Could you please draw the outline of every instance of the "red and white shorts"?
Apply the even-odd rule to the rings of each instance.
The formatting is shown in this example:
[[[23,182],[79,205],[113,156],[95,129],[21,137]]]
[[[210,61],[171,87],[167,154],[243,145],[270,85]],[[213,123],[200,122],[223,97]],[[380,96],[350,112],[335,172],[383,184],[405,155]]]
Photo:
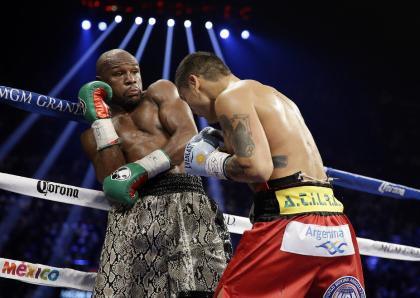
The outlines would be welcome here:
[[[321,215],[309,213],[265,222],[255,222],[251,231],[245,231],[234,255],[224,272],[214,297],[235,297],[246,298],[250,297],[269,298],[329,297],[365,297],[363,275],[359,251],[353,227],[345,215]]]

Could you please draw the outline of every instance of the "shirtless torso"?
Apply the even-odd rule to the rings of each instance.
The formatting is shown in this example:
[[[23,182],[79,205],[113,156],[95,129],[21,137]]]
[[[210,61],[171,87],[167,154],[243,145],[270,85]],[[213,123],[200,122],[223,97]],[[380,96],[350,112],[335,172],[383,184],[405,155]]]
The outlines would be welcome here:
[[[103,131],[94,126],[85,131],[81,137],[83,147],[94,166],[98,179],[104,185],[104,192],[113,204],[108,214],[107,229],[94,290],[94,297],[185,297],[191,297],[190,292],[211,296],[230,256],[230,251],[224,249],[229,246],[229,235],[222,221],[218,222],[217,206],[205,194],[200,178],[184,174],[183,156],[185,145],[197,131],[192,114],[187,104],[180,99],[175,85],[169,81],[159,80],[143,91],[139,65],[133,56],[126,51],[115,49],[102,54],[97,63],[97,78],[112,87],[112,100],[107,99],[112,118],[113,137],[117,135],[118,145],[114,138],[105,147],[97,146],[101,139],[95,137]],[[165,160],[170,159],[170,166],[152,175],[154,162],[159,159],[152,156],[157,151],[164,151]],[[138,170],[139,161],[148,160],[150,172]],[[132,196],[132,189],[138,193],[139,199],[120,200],[120,197]],[[113,178],[121,169],[129,169],[123,179]],[[134,177],[138,180],[126,187],[116,187],[117,183],[125,183]],[[111,192],[110,182],[119,190]],[[129,170],[131,165],[137,165],[137,169]],[[98,101],[93,95],[93,102]],[[107,117],[107,125],[111,122]]]
[[[337,285],[341,287],[346,283],[346,293],[355,297],[364,297],[362,268],[355,233],[348,218],[343,214],[344,206],[336,197],[324,171],[323,162],[314,140],[297,106],[289,99],[274,88],[253,80],[241,80],[233,74],[220,58],[211,53],[199,52],[186,56],[177,68],[175,81],[181,96],[196,114],[204,117],[210,122],[219,122],[223,132],[224,144],[227,152],[221,152],[215,147],[207,156],[205,174],[250,184],[254,191],[250,218],[253,224],[251,229],[244,232],[233,258],[225,270],[216,292],[216,297],[332,297],[344,294]],[[199,148],[206,138],[211,139],[202,131],[203,142],[192,140],[187,146],[186,153]],[[194,163],[186,172],[203,173]]]
[[[142,93],[138,106],[132,112],[122,112],[118,108],[116,114],[112,108],[114,114],[112,121],[117,133],[120,138],[121,144],[115,148],[106,149],[106,158],[104,152],[97,152],[95,140],[91,129],[84,132],[81,137],[83,146],[93,161],[97,170],[97,176],[100,181],[118,167],[129,162],[133,162],[142,158],[151,152],[159,148],[164,148],[170,141],[171,137],[174,132],[169,130],[163,122],[169,119],[161,119],[162,110],[160,111],[162,102],[155,99],[146,91]],[[182,154],[173,160],[174,165],[170,172],[175,173],[183,172],[183,160]],[[190,134],[195,132],[194,126],[191,116],[190,121]],[[176,105],[184,105],[180,100]],[[163,107],[163,114],[166,114],[165,107]],[[188,111],[184,115],[189,116]],[[177,113],[183,112],[178,109]]]
[[[273,169],[269,180],[288,176],[300,171],[305,179],[325,181],[326,177],[321,157],[312,135],[306,125],[298,108],[292,101],[275,89],[252,80],[241,80],[232,84],[220,95],[221,100],[241,98],[241,105],[251,107],[243,115],[238,109],[238,114],[227,114],[216,98],[216,113],[225,132],[232,132],[225,140],[227,149],[230,153],[234,152],[232,141],[235,135],[243,137],[242,141],[248,137],[248,144],[236,144],[236,148],[244,147],[242,156],[246,156],[259,150],[254,148],[261,145],[258,140],[262,143],[268,142],[268,147],[272,159]],[[245,93],[254,95],[252,96],[240,96]],[[242,127],[242,132],[237,126]],[[255,135],[260,134],[260,139]],[[259,119],[251,119],[255,116]]]

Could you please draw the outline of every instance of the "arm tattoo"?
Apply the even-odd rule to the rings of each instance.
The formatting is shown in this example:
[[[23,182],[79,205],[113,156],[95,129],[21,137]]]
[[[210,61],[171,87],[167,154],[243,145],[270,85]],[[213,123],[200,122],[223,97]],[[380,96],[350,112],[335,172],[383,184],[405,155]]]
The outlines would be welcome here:
[[[230,141],[237,156],[242,157],[251,157],[254,153],[255,145],[251,137],[251,131],[249,121],[249,115],[245,114],[234,114],[232,118],[228,119],[224,114],[218,119],[227,137]]]
[[[286,155],[280,155],[276,156],[272,156],[272,160],[273,162],[274,168],[283,168],[287,166],[288,162],[288,156]]]
[[[234,177],[241,176],[245,174],[245,169],[240,166],[234,158],[230,157],[226,162],[225,170],[225,174],[230,178],[230,177]]]
[[[233,130],[233,128],[229,120],[225,115],[221,115],[219,118],[219,122],[223,130],[224,134],[229,141]]]

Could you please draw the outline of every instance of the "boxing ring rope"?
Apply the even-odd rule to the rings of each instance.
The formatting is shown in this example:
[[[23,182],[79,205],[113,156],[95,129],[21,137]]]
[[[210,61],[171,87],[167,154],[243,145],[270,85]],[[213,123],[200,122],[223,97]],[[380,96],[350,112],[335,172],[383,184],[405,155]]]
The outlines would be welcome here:
[[[92,208],[108,211],[110,206],[103,192],[44,180],[40,180],[13,175],[0,172],[0,189],[20,194],[47,200]],[[90,291],[93,289],[96,273],[88,273],[67,268],[56,268],[45,265],[36,264],[0,258],[0,277],[14,279],[26,282],[42,285],[60,287],[66,287]],[[357,241],[362,255],[409,261],[420,261],[420,248],[372,240],[358,237]],[[248,218],[228,214],[224,214],[224,219],[230,233],[242,234],[246,230],[251,229],[251,224]],[[370,178],[360,178],[358,182],[363,181],[370,181]],[[347,173],[347,177],[350,181],[354,174]],[[405,186],[398,186],[405,190]]]
[[[92,272],[83,272],[68,268],[59,268],[38,264],[34,264],[10,259],[0,258],[0,277],[17,280],[28,283],[47,286],[70,288],[87,291],[92,291],[95,283],[96,273]]]
[[[13,175],[0,172],[0,189],[32,197],[108,211],[110,206],[103,192],[64,184]],[[89,273],[66,268],[57,268],[46,265],[36,264],[8,259],[0,258],[0,277],[19,280],[25,282],[42,285],[60,287],[65,287],[89,291],[93,289],[96,273]],[[59,117],[80,122],[84,120],[82,116],[82,108],[78,103],[10,87],[0,86],[0,101],[20,109],[45,115]],[[420,190],[331,168],[325,166],[325,171],[332,179],[332,184],[346,188],[378,195],[401,199],[420,199]],[[358,237],[357,241],[362,255],[409,261],[420,261],[420,248],[372,240]],[[224,214],[224,218],[230,233],[242,234],[246,230],[251,228],[251,224],[248,218],[228,214]]]
[[[325,170],[328,176],[332,178],[332,184],[336,186],[340,186],[345,188],[367,193],[399,199],[411,199],[420,200],[420,190],[389,182],[364,176],[343,171],[334,169],[333,168],[325,167]]]

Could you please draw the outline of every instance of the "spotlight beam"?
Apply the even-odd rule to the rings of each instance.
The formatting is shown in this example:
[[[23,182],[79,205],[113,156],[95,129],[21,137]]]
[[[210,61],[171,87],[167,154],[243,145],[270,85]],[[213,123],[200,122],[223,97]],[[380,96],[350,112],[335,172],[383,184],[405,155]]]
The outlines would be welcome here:
[[[85,53],[73,66],[67,73],[47,94],[52,97],[56,97],[64,88],[68,83],[76,74],[85,63],[87,60],[96,50],[114,29],[117,23],[113,22],[100,36],[95,42]],[[6,140],[0,147],[0,162],[4,159],[22,138],[29,130],[35,122],[39,119],[40,115],[38,114],[31,114],[24,120]]]
[[[65,223],[61,226],[61,230],[59,236],[55,239],[52,254],[47,264],[57,267],[62,267],[64,264],[63,260],[64,260],[63,256],[68,250],[74,231],[71,227],[72,223],[78,222],[82,215],[85,208],[78,206],[72,206],[70,211],[66,219]],[[90,162],[87,171],[83,180],[81,187],[86,188],[92,188],[94,184],[95,180],[95,173],[94,168]],[[37,287],[37,288],[32,298],[48,298],[52,296],[53,292],[53,287]]]
[[[139,25],[135,23],[134,22],[130,29],[126,35],[123,40],[118,47],[118,48],[123,49],[125,49],[128,43],[131,39],[137,29],[138,29]]]
[[[171,60],[171,56],[173,37],[173,26],[168,26],[167,29],[166,43],[165,48],[165,52],[163,69],[162,78],[165,79],[169,80],[169,76]]]
[[[225,60],[224,58],[218,42],[214,31],[213,28],[207,28],[208,33],[213,47],[214,51],[219,58],[224,62],[225,62]]]
[[[48,173],[50,169],[55,162],[67,142],[76,128],[78,123],[73,121],[70,121],[65,128],[56,141],[54,145],[46,155],[41,165],[33,176],[36,179],[43,179]],[[95,51],[104,40],[113,30],[118,23],[114,22],[101,35],[82,57],[58,84],[53,89],[50,93],[51,96],[56,96],[64,87],[76,73],[93,52]],[[13,229],[21,215],[23,209],[10,204],[7,209],[8,209],[7,216],[2,221],[0,225],[0,235],[4,235],[0,240],[0,252],[7,240],[8,240],[8,236]],[[30,126],[26,125],[25,127],[29,130]],[[39,114],[36,115],[38,116],[35,120],[39,118]],[[31,116],[26,119],[32,119]],[[33,119],[31,124],[35,123]],[[25,132],[20,134],[23,136]],[[20,139],[15,142],[16,144]]]
[[[225,204],[222,190],[220,181],[213,177],[201,177],[208,182],[207,190],[211,197],[214,199],[223,213],[225,210]],[[188,49],[190,54],[196,52],[196,48],[195,45],[191,26],[185,26],[186,38],[187,36]],[[206,119],[203,117],[198,116],[198,126],[201,130],[209,125]]]
[[[67,125],[64,130],[61,134],[58,139],[45,157],[41,165],[38,169],[33,176],[34,179],[43,179],[48,173],[51,168],[55,163],[56,160],[75,129],[78,123],[71,120]],[[3,235],[0,239],[0,251],[2,251],[4,245],[7,241],[10,233],[12,231],[20,217],[24,209],[28,208],[30,204],[22,208],[13,204],[9,204],[7,210],[6,215],[3,219],[0,225],[0,235]],[[17,199],[22,199],[23,196],[21,196]]]
[[[185,27],[186,37],[187,37],[187,41],[189,52],[190,53],[196,52],[196,49],[193,37],[192,30],[191,26],[187,27]]]
[[[136,58],[139,63],[140,63],[143,53],[148,41],[154,25],[153,25],[149,23],[147,26],[142,38],[139,46],[135,55]]]

